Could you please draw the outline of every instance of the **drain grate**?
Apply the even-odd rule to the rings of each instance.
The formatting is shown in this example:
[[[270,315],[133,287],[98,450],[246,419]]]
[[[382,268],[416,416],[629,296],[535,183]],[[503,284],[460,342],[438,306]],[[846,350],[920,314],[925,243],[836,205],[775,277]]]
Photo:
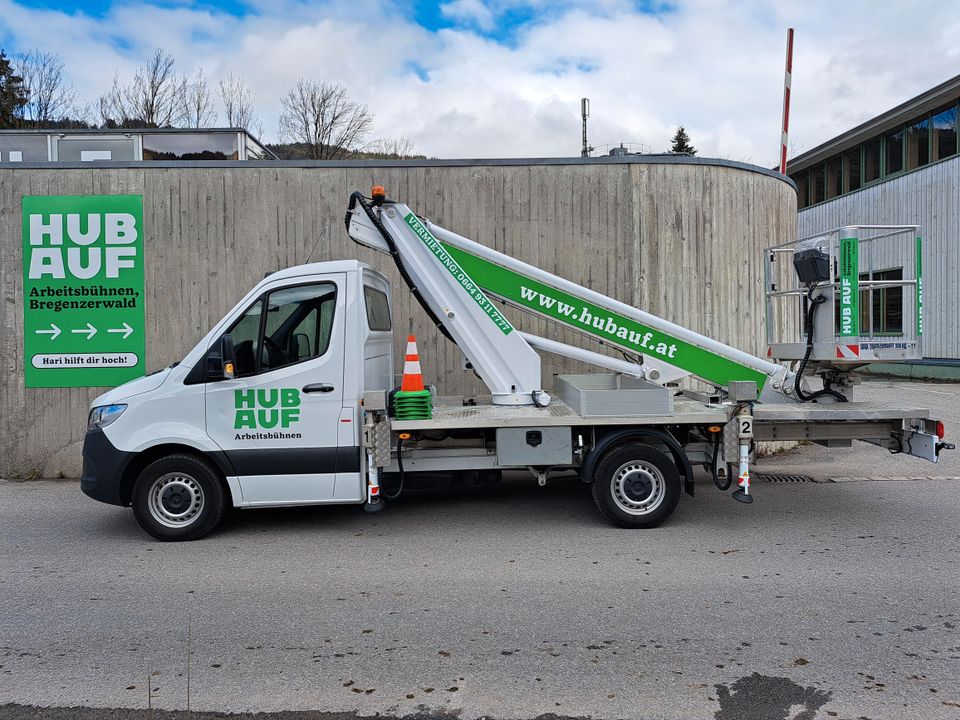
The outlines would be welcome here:
[[[812,478],[805,475],[768,474],[761,474],[756,477],[760,481],[770,483],[778,483],[782,484],[787,483],[801,483],[812,482]]]

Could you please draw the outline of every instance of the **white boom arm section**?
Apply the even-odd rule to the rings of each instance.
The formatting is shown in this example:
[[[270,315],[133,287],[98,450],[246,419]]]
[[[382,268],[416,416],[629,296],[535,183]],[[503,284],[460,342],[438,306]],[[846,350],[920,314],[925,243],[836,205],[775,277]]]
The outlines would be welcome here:
[[[500,253],[418,217],[405,204],[378,199],[372,204],[355,192],[347,216],[347,231],[356,242],[393,256],[414,293],[457,343],[492,392],[494,404],[545,404],[549,399],[540,386],[540,358],[531,346],[663,383],[691,375],[721,388],[733,381],[755,381],[761,402],[792,402],[788,389],[792,374],[782,365],[771,363]],[[495,296],[513,305],[541,315],[643,358],[642,366],[516,331],[487,295]]]
[[[411,287],[464,353],[477,373],[491,391],[493,403],[504,405],[548,404],[551,398],[541,389],[541,363],[538,355],[500,312],[498,308],[459,266],[436,239],[420,223],[405,205],[391,203],[372,211],[377,214],[371,217],[363,200],[358,198],[364,204],[348,214],[348,232],[356,242],[376,250],[395,255],[412,283]]]

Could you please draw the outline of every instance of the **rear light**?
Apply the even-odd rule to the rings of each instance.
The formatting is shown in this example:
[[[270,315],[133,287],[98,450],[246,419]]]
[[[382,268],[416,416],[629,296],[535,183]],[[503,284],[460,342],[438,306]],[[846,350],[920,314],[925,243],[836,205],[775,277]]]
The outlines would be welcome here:
[[[936,434],[940,440],[943,440],[945,433],[945,427],[943,421],[936,421]]]

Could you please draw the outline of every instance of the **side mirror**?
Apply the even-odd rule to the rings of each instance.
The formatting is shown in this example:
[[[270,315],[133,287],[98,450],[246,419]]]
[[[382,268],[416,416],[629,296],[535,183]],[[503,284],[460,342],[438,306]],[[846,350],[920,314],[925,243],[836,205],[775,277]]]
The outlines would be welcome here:
[[[232,337],[228,332],[221,337],[220,344],[221,357],[223,362],[224,375],[226,379],[231,379],[235,378],[236,362],[235,349]]]
[[[232,336],[228,333],[222,336],[218,344],[209,351],[206,358],[207,368],[206,377],[208,381],[220,381],[235,378],[235,352]]]

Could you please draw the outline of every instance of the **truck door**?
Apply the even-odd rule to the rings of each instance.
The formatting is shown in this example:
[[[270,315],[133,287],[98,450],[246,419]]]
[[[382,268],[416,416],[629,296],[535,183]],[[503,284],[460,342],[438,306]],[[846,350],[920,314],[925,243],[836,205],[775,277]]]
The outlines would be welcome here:
[[[338,448],[338,430],[344,394],[344,374],[346,274],[335,273],[313,282],[274,288],[261,295],[228,330],[235,346],[235,378],[206,384],[206,432],[223,450],[239,478],[244,505],[277,505],[319,502],[332,500],[339,461],[341,472],[360,470],[346,465],[359,463],[356,448]]]

